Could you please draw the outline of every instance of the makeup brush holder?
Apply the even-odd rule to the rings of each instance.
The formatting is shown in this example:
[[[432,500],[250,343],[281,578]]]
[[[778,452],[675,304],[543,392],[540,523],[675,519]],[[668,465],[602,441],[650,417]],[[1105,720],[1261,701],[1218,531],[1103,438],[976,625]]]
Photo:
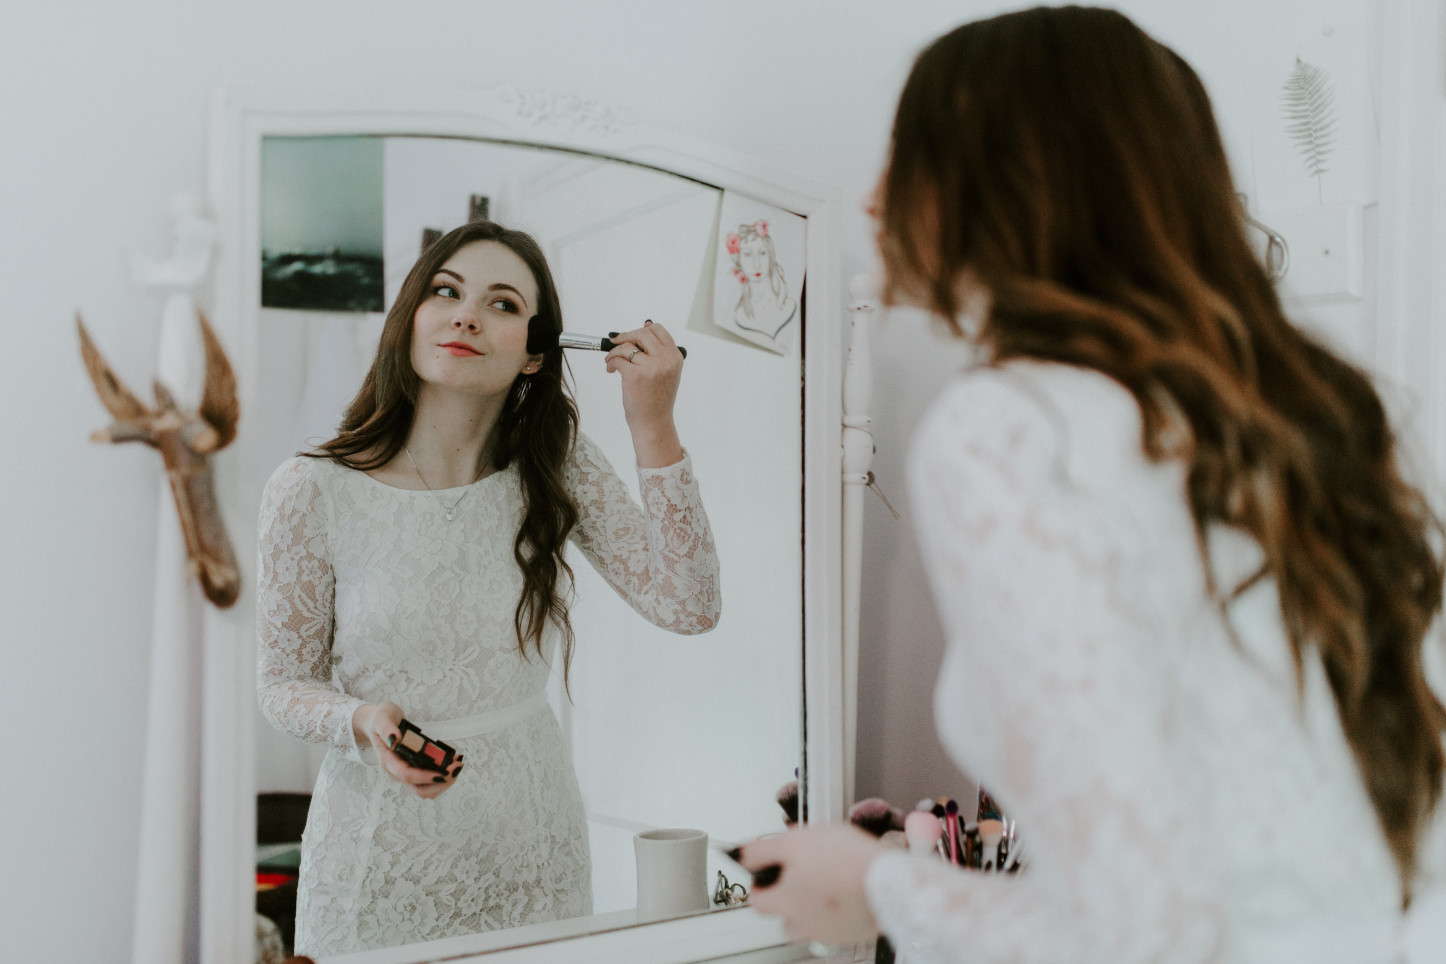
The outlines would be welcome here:
[[[656,919],[706,910],[709,905],[706,870],[707,834],[701,830],[685,829],[660,829],[638,833],[634,837],[637,872],[637,912],[640,919]]]

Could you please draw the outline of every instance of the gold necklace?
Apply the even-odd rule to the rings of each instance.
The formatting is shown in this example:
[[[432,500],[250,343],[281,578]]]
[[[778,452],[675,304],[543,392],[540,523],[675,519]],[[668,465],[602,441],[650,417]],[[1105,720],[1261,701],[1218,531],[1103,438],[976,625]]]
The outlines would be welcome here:
[[[453,512],[460,503],[472,490],[472,485],[476,482],[474,478],[474,483],[468,485],[462,495],[450,505],[446,504],[444,500],[437,496],[438,500],[444,507],[446,511],[445,520],[453,521]],[[406,445],[404,443],[404,451],[419,478],[430,493],[436,496],[435,492],[425,479]]]

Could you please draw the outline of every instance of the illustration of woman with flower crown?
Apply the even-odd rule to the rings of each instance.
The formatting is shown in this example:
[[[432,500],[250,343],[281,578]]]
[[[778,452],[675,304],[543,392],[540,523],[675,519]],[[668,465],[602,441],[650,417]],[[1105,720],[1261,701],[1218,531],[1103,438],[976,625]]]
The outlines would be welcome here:
[[[726,238],[727,250],[733,263],[733,273],[742,286],[739,299],[734,311],[734,323],[740,329],[762,335],[775,342],[780,332],[793,321],[797,314],[798,303],[790,294],[782,266],[778,262],[766,220],[759,219],[751,224],[741,224],[737,232],[729,232]]]

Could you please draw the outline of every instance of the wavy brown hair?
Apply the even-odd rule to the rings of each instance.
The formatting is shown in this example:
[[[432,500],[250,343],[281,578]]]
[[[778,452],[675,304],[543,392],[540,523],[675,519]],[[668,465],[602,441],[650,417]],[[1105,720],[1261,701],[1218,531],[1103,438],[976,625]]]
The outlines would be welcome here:
[[[1188,468],[1188,499],[1202,553],[1207,524],[1220,522],[1248,530],[1264,550],[1265,570],[1275,581],[1300,683],[1305,651],[1314,647],[1324,663],[1346,735],[1399,871],[1408,902],[1418,840],[1441,793],[1446,712],[1426,683],[1420,650],[1442,602],[1441,526],[1419,492],[1403,480],[1382,402],[1366,376],[1288,322],[1270,281],[1252,250],[1208,98],[1197,76],[1180,58],[1115,11],[1068,7],[1026,10],[963,26],[937,40],[920,55],[901,95],[879,204],[889,301],[918,292],[957,336],[964,291],[986,291],[990,304],[977,334],[997,363],[1020,357],[1047,360],[1101,371],[1131,392],[1143,415],[1143,448],[1151,459],[1180,458]]]
[[[573,572],[563,556],[567,538],[578,519],[578,507],[564,484],[564,466],[575,444],[578,415],[567,378],[561,347],[546,350],[539,371],[517,376],[502,407],[491,458],[497,471],[516,463],[523,490],[524,515],[514,542],[514,555],[524,578],[524,589],[513,613],[519,648],[525,656],[529,646],[543,657],[542,637],[549,620],[562,632],[565,681],[571,660],[574,640],[565,597],[559,589],[559,574],[565,573],[570,584]],[[361,472],[383,466],[400,453],[411,429],[421,382],[410,360],[414,318],[438,269],[459,249],[476,242],[503,244],[526,263],[538,286],[537,314],[560,333],[563,318],[558,293],[542,249],[531,235],[479,220],[453,230],[427,246],[407,276],[386,319],[373,364],[341,422],[337,436],[306,455],[328,458]]]

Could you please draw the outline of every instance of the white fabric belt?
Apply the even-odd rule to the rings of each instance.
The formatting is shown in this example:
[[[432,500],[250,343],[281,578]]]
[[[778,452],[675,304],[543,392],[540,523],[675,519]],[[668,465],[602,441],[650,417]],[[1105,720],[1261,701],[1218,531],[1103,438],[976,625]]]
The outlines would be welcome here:
[[[428,737],[445,742],[451,740],[477,736],[502,729],[522,720],[548,705],[546,689],[538,691],[514,704],[465,717],[433,721],[414,721],[415,725]]]

